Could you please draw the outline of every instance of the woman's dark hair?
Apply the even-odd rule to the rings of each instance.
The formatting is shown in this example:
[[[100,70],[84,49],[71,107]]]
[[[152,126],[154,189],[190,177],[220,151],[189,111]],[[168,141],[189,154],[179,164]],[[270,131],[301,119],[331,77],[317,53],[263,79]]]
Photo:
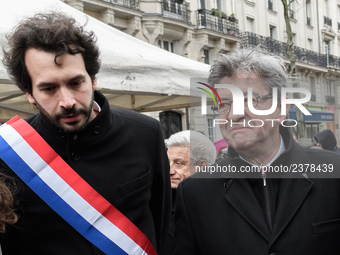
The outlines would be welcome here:
[[[4,56],[3,63],[11,77],[22,91],[32,94],[32,88],[31,79],[28,73],[25,63],[25,52],[30,48],[56,53],[54,61],[58,66],[57,58],[65,53],[74,54],[81,53],[84,61],[86,70],[93,81],[100,68],[99,51],[94,33],[85,31],[83,26],[77,25],[75,20],[63,13],[51,12],[53,13],[40,13],[31,18],[21,21],[12,34],[7,36],[8,46],[3,48]]]
[[[12,225],[17,222],[18,218],[17,214],[15,213],[14,206],[14,195],[16,192],[16,184],[14,179],[0,172],[0,233],[5,233],[6,231],[6,225]]]

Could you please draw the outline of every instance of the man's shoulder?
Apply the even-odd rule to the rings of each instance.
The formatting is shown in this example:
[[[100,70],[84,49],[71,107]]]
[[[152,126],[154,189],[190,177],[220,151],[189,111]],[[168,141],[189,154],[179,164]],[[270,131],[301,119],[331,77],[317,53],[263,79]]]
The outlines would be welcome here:
[[[25,121],[29,123],[30,124],[34,122],[38,121],[38,115],[40,114],[36,114],[30,117],[25,118]]]
[[[305,148],[306,154],[307,154],[309,159],[313,162],[314,161],[320,161],[320,160],[324,161],[324,163],[336,162],[340,162],[340,155],[334,152],[327,150],[319,149],[307,148],[306,150]]]
[[[158,129],[159,125],[159,121],[149,116],[131,110],[120,108],[112,108],[110,109],[114,119],[120,119],[118,120],[128,123],[126,124],[138,125],[142,125],[147,126],[154,129]]]
[[[183,189],[190,189],[198,191],[202,191],[207,190],[206,191],[211,188],[218,186],[218,183],[222,183],[222,186],[225,181],[225,178],[208,178],[206,174],[201,172],[197,172],[184,180],[180,183]]]
[[[42,119],[40,113],[36,114],[27,118],[23,119],[34,128],[36,129],[41,123]]]

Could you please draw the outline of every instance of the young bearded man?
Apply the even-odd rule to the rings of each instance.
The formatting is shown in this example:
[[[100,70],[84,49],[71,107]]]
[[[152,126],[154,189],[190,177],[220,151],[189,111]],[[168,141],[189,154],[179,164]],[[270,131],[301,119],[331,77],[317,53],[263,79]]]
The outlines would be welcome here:
[[[62,13],[41,13],[22,21],[8,38],[8,47],[4,48],[5,57],[3,62],[9,73],[19,88],[26,93],[29,101],[39,109],[39,113],[25,121],[14,119],[0,129],[0,134],[6,142],[2,145],[5,151],[0,156],[22,181],[17,197],[19,220],[1,239],[1,247],[4,255],[11,254],[54,254],[58,255],[77,254],[157,254],[167,234],[170,217],[171,195],[168,161],[163,140],[161,127],[157,121],[144,115],[123,109],[110,109],[108,101],[97,89],[96,75],[100,67],[99,52],[94,34],[77,25],[75,20]],[[19,134],[20,146],[15,147],[19,142],[10,140]],[[12,151],[16,152],[14,156],[6,156],[6,151]]]

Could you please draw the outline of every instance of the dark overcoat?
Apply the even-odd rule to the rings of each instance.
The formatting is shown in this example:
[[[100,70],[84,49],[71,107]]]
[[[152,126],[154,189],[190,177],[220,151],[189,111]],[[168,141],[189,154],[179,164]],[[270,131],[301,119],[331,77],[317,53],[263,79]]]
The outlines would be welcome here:
[[[169,173],[169,166],[162,134],[162,130],[158,121],[142,114],[127,110],[115,108],[110,110],[107,99],[99,92],[95,91],[95,101],[101,106],[101,112],[88,124],[84,130],[70,133],[65,133],[54,126],[39,114],[26,120],[68,164],[87,182],[98,192],[129,219],[149,238],[157,251],[167,234],[170,217],[171,205],[171,191]],[[2,250],[4,255],[20,255],[24,254],[39,255],[53,254],[58,255],[81,255],[104,254],[83,237],[67,223],[24,184],[18,182],[19,192],[16,197],[19,204],[17,211],[20,217],[16,225],[7,229],[7,233],[2,236],[1,243]]]
[[[238,178],[223,178],[224,174],[215,179],[205,178],[199,178],[200,174],[192,176],[182,182],[177,190],[177,203],[175,219],[175,255],[262,255],[266,254],[287,255],[331,255],[340,254],[340,180],[332,178],[325,179],[313,178],[312,174],[293,173],[290,177],[298,178],[281,179],[276,201],[276,213],[274,217],[273,227],[270,231],[263,211],[255,195],[248,179]],[[340,169],[340,156],[323,150],[304,149],[295,142],[285,128],[281,128],[281,134],[285,142],[286,150],[272,165],[309,164],[327,164],[339,173]],[[236,166],[238,168],[246,163],[240,159],[236,152],[230,148],[228,154],[228,158],[219,164]],[[331,177],[326,173],[325,177]]]

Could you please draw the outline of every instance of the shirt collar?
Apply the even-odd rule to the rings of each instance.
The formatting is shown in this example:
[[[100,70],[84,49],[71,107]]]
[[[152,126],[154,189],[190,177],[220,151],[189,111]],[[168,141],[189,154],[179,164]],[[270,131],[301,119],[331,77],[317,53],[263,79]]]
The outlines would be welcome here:
[[[285,146],[283,139],[280,133],[280,147],[277,153],[269,162],[266,166],[270,166],[285,150],[286,149]],[[254,164],[250,162],[249,162],[243,158],[242,158],[240,154],[239,157],[244,161],[252,165],[257,166],[259,165]]]
[[[97,102],[95,101],[94,100],[93,109],[94,111],[101,112],[101,108]]]

